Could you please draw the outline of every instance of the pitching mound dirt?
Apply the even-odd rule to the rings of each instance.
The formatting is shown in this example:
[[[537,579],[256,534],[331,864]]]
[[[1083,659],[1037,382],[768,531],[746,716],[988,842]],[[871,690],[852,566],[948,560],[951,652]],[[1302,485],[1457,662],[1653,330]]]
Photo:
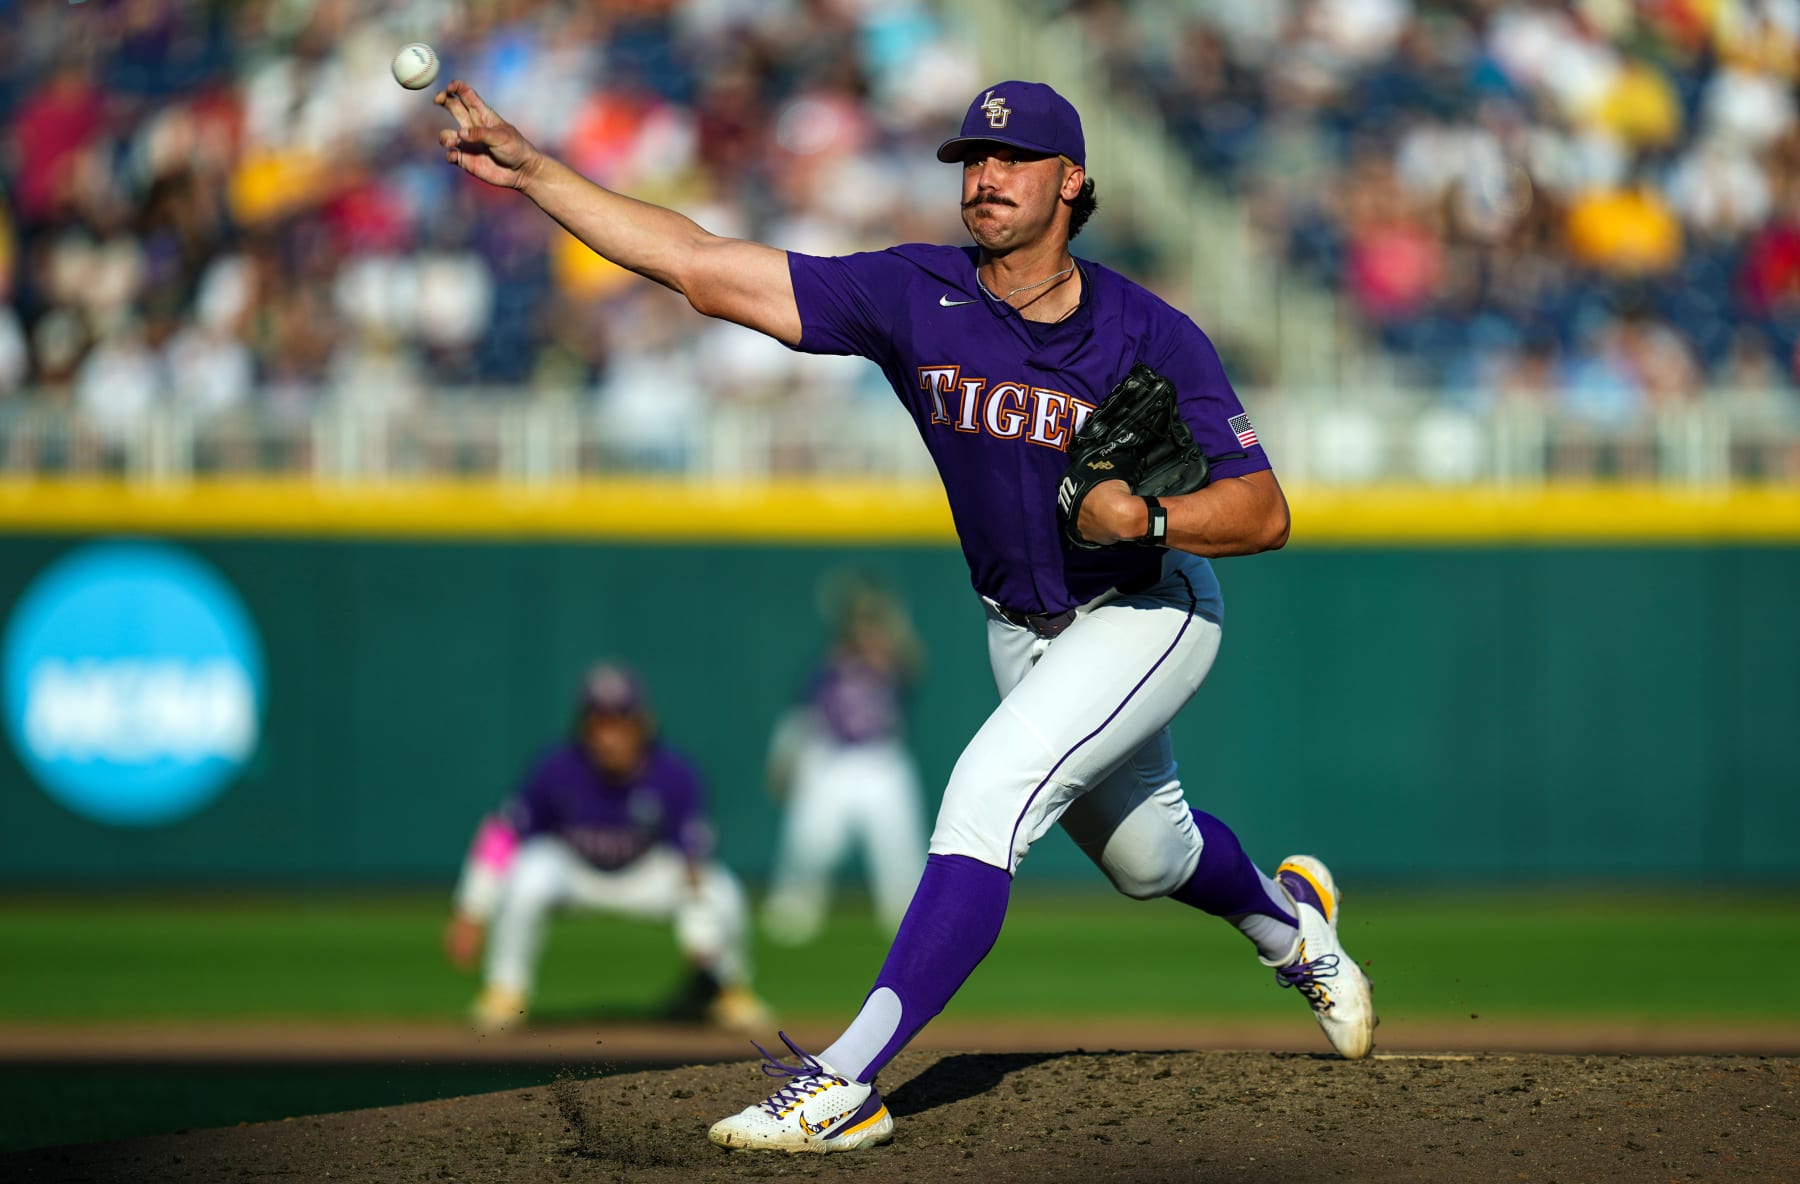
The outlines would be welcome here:
[[[0,1157],[0,1178],[15,1181],[445,1181],[593,1181],[665,1184],[792,1177],[852,1181],[1072,1182],[1126,1184],[1337,1179],[1359,1181],[1800,1181],[1800,1062],[1792,1058],[1399,1054],[1353,1063],[1305,1053],[1200,1052],[910,1053],[897,1058],[880,1082],[898,1123],[892,1145],[844,1155],[795,1157],[719,1150],[704,1135],[710,1122],[763,1096],[765,1081],[753,1064],[702,1066],[593,1079],[569,1076],[543,1088]]]

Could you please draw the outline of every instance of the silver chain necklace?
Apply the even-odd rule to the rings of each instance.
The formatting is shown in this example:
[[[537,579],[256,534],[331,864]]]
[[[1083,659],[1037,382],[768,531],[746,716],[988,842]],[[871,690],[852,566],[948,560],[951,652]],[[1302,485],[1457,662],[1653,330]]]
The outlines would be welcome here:
[[[1009,300],[1014,295],[1049,283],[1073,272],[1076,264],[1072,263],[1069,267],[1055,273],[1043,279],[1013,289],[1003,296],[997,296],[987,288],[977,269],[977,282],[981,289],[989,298],[1003,303]]]

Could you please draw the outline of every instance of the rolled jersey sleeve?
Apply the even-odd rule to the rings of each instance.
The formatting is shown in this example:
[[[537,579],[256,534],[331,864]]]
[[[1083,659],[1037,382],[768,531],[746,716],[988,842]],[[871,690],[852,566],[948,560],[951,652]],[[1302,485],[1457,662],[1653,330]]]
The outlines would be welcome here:
[[[888,348],[891,297],[909,269],[900,259],[885,252],[866,252],[843,256],[821,257],[789,252],[789,268],[802,325],[802,339],[792,348],[805,353],[859,356],[879,360]]]

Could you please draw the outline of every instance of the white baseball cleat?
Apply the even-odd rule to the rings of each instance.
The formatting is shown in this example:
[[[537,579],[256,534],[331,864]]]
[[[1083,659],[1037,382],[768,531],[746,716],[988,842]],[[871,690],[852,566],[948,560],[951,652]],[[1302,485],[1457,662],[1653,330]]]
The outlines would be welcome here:
[[[1293,951],[1278,963],[1261,958],[1265,965],[1275,966],[1278,985],[1295,988],[1307,999],[1320,1026],[1335,1050],[1346,1059],[1360,1059],[1370,1052],[1378,1019],[1373,1006],[1371,982],[1359,965],[1343,950],[1337,933],[1341,896],[1326,865],[1312,856],[1292,855],[1282,862],[1274,877],[1294,902],[1300,930]]]
[[[797,1066],[788,1066],[755,1044],[764,1057],[763,1073],[771,1077],[788,1079],[787,1083],[763,1102],[714,1124],[708,1134],[713,1142],[725,1148],[778,1150],[793,1153],[817,1153],[846,1151],[887,1141],[892,1136],[893,1120],[876,1089],[835,1074],[819,1060],[804,1052],[782,1031],[781,1039],[800,1061]]]

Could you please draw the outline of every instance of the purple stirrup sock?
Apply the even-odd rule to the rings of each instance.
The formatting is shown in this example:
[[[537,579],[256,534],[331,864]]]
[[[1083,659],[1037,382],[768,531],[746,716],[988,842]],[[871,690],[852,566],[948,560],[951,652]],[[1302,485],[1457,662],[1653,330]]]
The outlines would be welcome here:
[[[1010,894],[1011,876],[1005,871],[964,855],[929,855],[926,868],[870,994],[872,999],[885,989],[898,1000],[899,1013],[892,1032],[864,1065],[832,1063],[834,1067],[867,1083],[942,1009],[995,944],[1001,929]],[[849,1032],[836,1048],[846,1062],[861,1058],[849,1047],[857,1042]]]
[[[1189,808],[1202,839],[1202,854],[1194,874],[1187,882],[1170,894],[1171,898],[1213,915],[1231,917],[1259,914],[1296,926],[1297,919],[1271,891],[1270,883],[1244,852],[1237,837],[1225,823],[1207,813]]]

